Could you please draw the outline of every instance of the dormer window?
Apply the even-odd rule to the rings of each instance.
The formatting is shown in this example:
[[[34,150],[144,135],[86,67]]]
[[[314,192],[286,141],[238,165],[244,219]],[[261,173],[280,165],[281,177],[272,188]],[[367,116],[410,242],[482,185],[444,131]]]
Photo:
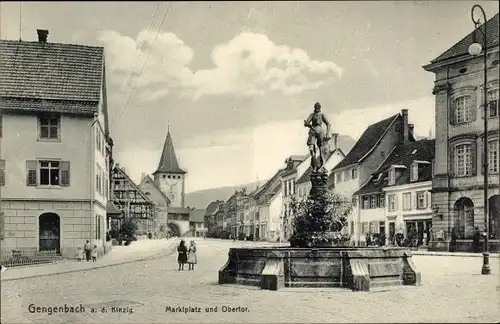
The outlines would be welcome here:
[[[395,168],[393,167],[392,166],[389,170],[389,173],[388,184],[391,185],[395,184],[396,172]]]
[[[410,171],[410,181],[412,181],[413,182],[418,180],[419,174],[418,176],[419,166],[417,162],[413,162],[415,163],[412,163]]]

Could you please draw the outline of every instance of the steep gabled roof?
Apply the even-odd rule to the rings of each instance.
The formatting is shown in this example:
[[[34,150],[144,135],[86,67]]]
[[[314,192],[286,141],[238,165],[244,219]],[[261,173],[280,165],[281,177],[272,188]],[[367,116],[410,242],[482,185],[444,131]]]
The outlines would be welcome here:
[[[200,223],[204,223],[204,218],[206,211],[205,209],[196,209],[192,211],[189,216],[189,221],[192,222]]]
[[[160,160],[157,169],[153,174],[160,173],[178,173],[183,174],[188,173],[181,169],[178,162],[175,151],[174,146],[170,132],[168,130],[165,142],[163,148]]]
[[[370,180],[353,195],[368,194],[382,192],[383,188],[388,187],[388,171],[391,166],[396,165],[404,166],[405,167],[396,179],[395,184],[390,186],[395,186],[432,180],[432,160],[434,159],[435,151],[435,139],[426,139],[414,142],[410,142],[408,145],[398,145],[379,168],[374,172]],[[419,166],[419,173],[417,181],[410,182],[410,172],[411,166],[414,161],[424,161],[430,163]]]
[[[158,185],[150,176],[151,175],[146,175],[142,180],[140,184],[139,183],[139,187],[141,187],[143,183],[147,182],[152,183],[154,187],[162,196],[167,202],[169,205],[170,203],[170,199],[166,196]]]
[[[2,108],[6,109],[30,111],[53,111],[69,113],[79,113],[92,114],[97,111],[103,85],[104,61],[104,47],[89,46],[69,44],[0,40],[0,95],[2,102]],[[27,99],[29,102],[19,102]]]
[[[108,200],[106,207],[106,214],[109,215],[121,215],[122,213],[122,211],[115,206],[112,202],[111,200]]]
[[[464,55],[469,55],[468,50],[469,46],[474,42],[473,38],[475,32],[476,40],[479,44],[484,44],[484,38],[481,32],[472,30],[474,31],[471,32],[458,42],[450,48],[430,62],[432,64],[452,58]],[[486,38],[488,43],[488,48],[492,47],[499,46],[499,15],[498,13],[486,22],[486,26],[487,32]],[[480,27],[481,31],[484,31],[484,26]]]
[[[205,213],[207,216],[216,214],[220,208],[223,201],[219,200],[218,200],[211,202],[207,207]]]
[[[259,197],[263,194],[264,194],[270,190],[272,185],[278,180],[284,171],[286,169],[279,169],[265,184],[261,186],[257,192],[254,192],[254,194],[252,197],[255,199],[259,199]]]
[[[154,204],[154,202],[146,195],[144,193],[135,183],[127,174],[122,168],[115,166],[114,169],[115,170],[123,176],[130,184],[139,194],[144,200],[152,204]]]
[[[366,156],[379,140],[383,137],[387,130],[397,118],[401,116],[399,113],[392,116],[369,126],[361,136],[351,150],[345,157],[344,159],[335,166],[333,170],[337,170],[344,167],[358,163]]]

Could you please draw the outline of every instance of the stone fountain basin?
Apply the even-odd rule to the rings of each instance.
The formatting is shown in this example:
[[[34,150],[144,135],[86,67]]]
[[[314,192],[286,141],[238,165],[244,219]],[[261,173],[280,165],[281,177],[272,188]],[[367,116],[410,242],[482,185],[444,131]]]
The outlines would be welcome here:
[[[351,289],[355,291],[369,291],[372,287],[411,285],[416,286],[421,285],[421,275],[414,265],[411,252],[405,248],[361,248],[339,247],[315,248],[266,247],[261,248],[230,248],[227,262],[219,272],[218,284],[232,284],[258,286],[262,289],[273,290],[289,287],[326,287]]]

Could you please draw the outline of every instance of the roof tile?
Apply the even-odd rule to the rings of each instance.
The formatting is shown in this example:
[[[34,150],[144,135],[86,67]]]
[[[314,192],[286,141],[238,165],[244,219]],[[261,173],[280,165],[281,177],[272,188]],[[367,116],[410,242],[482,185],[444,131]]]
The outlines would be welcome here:
[[[99,101],[100,97],[103,74],[104,58],[104,51],[103,47],[68,44],[35,42],[4,40],[0,40],[0,97],[10,97],[28,99],[64,100],[73,101]]]

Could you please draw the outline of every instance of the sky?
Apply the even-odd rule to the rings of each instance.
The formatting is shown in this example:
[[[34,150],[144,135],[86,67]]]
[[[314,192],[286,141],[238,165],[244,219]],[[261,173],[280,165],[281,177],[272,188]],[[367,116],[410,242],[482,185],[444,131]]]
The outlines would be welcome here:
[[[415,124],[415,135],[426,136],[434,132],[434,98],[432,94],[434,75],[423,70],[423,66],[457,42],[474,28],[469,13],[473,4],[482,4],[489,18],[499,12],[496,1],[462,1],[276,2],[1,2],[0,38],[7,39],[37,40],[36,28],[49,29],[48,41],[99,46],[105,47],[108,103],[115,158],[137,182],[142,173],[152,173],[156,169],[168,128],[171,133],[180,164],[187,172],[186,192],[229,185],[237,185],[269,178],[282,166],[287,155],[307,153],[307,129],[301,124],[319,100],[332,125],[332,131],[358,139],[367,126],[405,109],[409,109],[409,122]]]

